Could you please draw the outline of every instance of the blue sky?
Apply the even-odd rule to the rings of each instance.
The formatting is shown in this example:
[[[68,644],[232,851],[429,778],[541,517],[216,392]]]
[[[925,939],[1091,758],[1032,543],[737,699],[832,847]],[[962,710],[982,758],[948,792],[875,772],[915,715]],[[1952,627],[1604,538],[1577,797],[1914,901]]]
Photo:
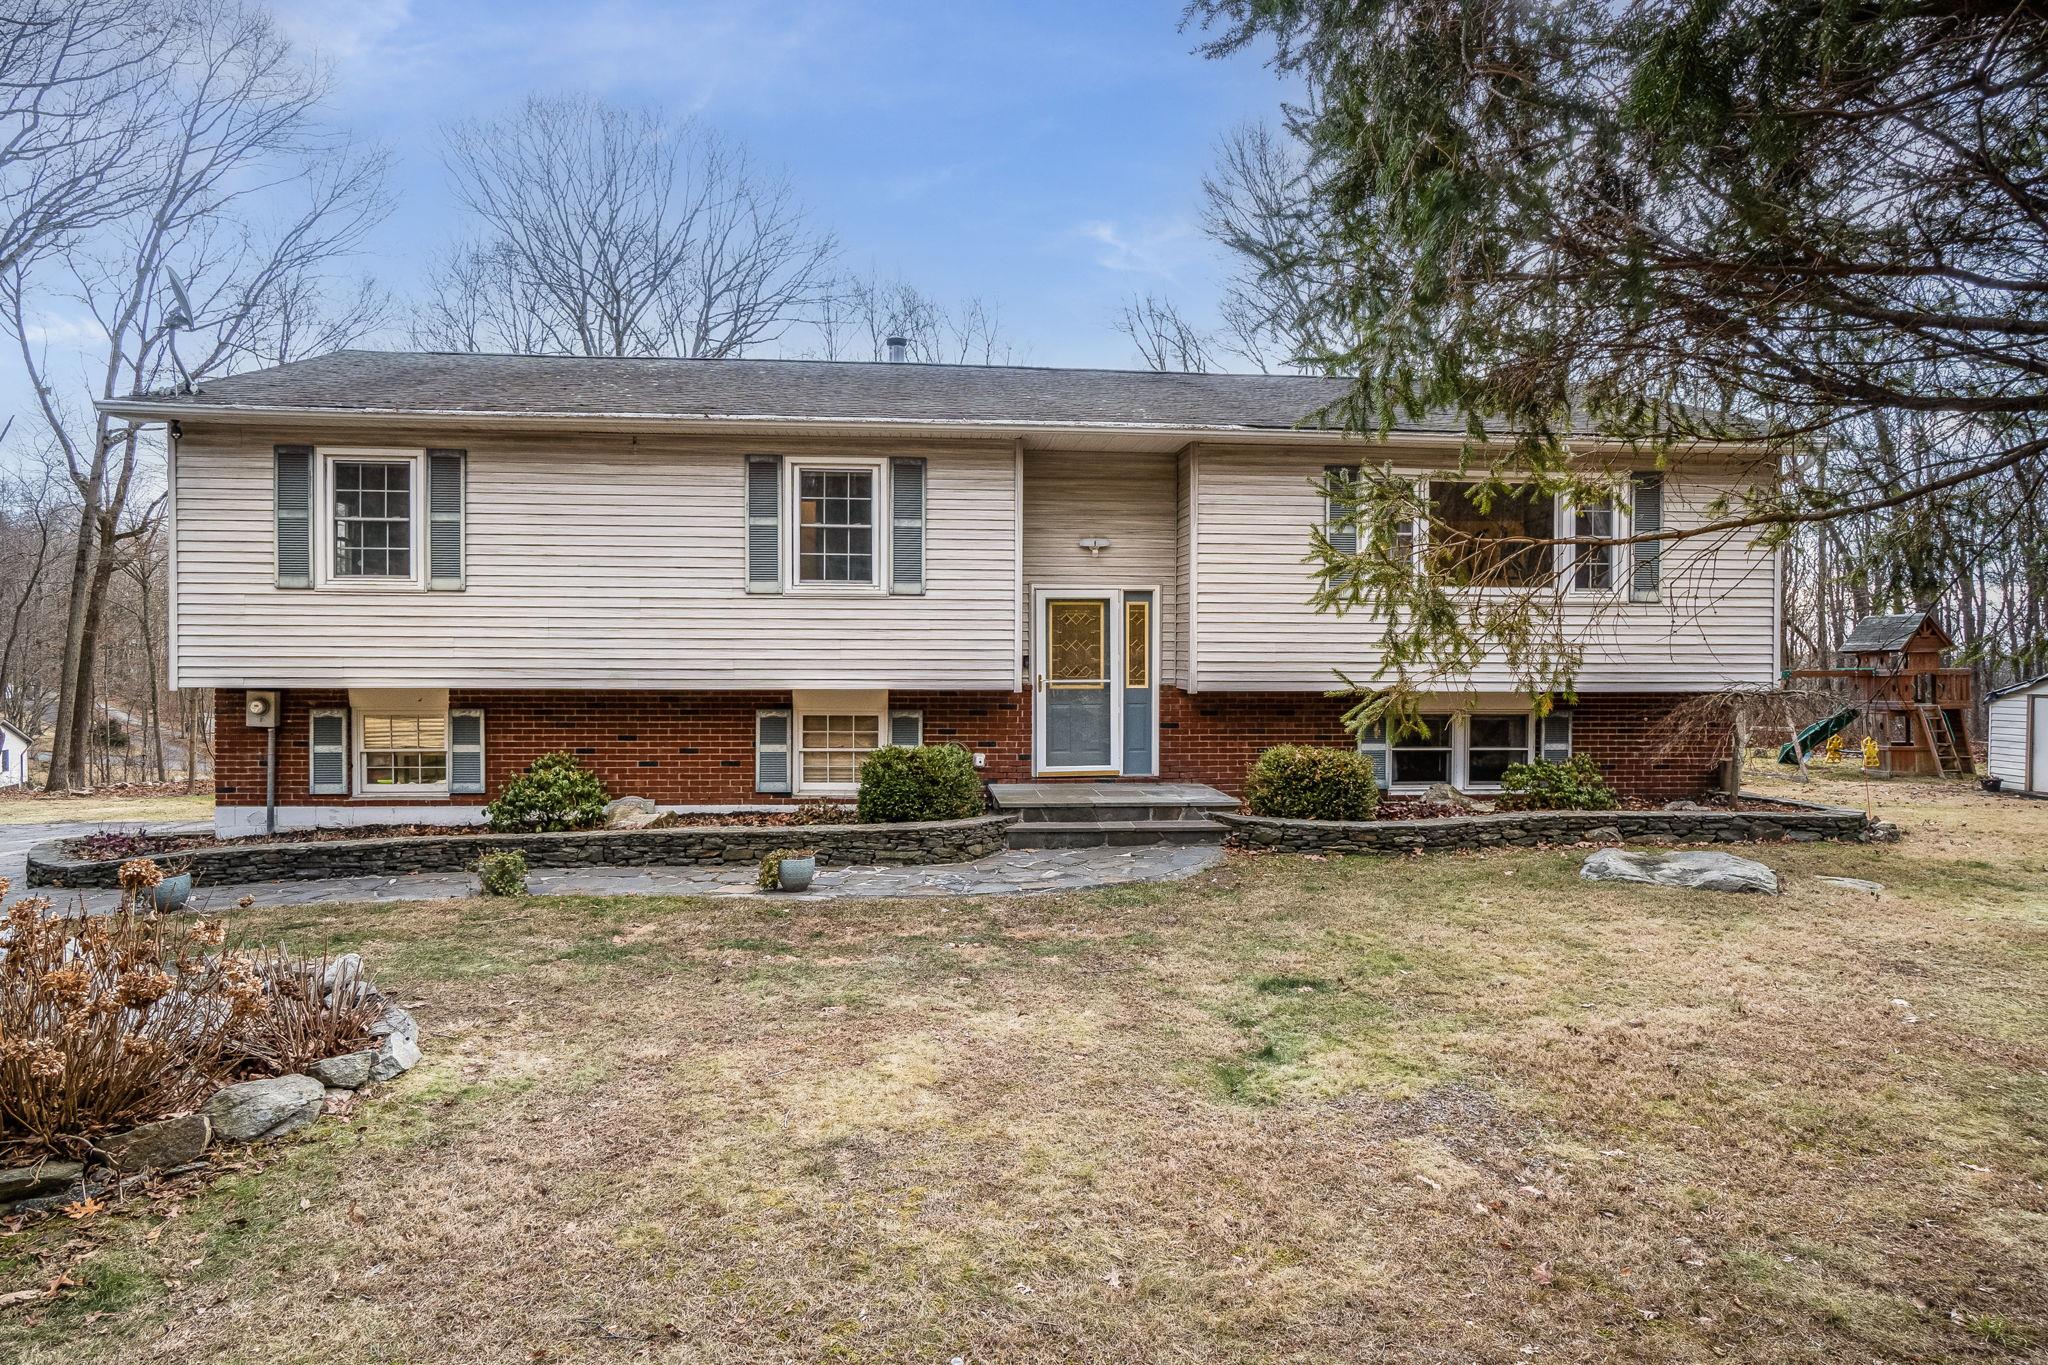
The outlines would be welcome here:
[[[1179,31],[1182,0],[1107,0],[1103,3],[855,3],[833,0],[764,4],[606,0],[276,0],[272,9],[299,50],[330,68],[329,126],[390,149],[395,209],[345,271],[376,276],[403,301],[417,291],[426,262],[465,230],[440,161],[441,128],[451,119],[497,113],[531,93],[580,92],[690,115],[747,145],[759,164],[786,171],[817,223],[838,235],[843,271],[903,279],[950,303],[974,295],[996,309],[1020,363],[1128,367],[1138,360],[1109,320],[1123,299],[1148,290],[1173,299],[1199,324],[1213,320],[1222,260],[1198,229],[1200,184],[1219,136],[1242,120],[1275,118],[1288,87],[1255,54],[1210,61],[1193,52],[1201,35]],[[62,403],[78,411],[90,389],[90,321],[73,302],[46,299],[31,323],[45,345]],[[0,413],[18,417],[0,466],[15,462],[44,437],[22,367],[0,361]],[[779,350],[802,352],[816,339],[793,332]],[[403,315],[383,344],[403,345]]]
[[[686,112],[748,143],[761,162],[786,168],[819,222],[838,232],[846,268],[902,277],[946,299],[977,294],[1000,308],[1006,331],[1034,364],[1134,364],[1130,346],[1108,326],[1110,313],[1132,291],[1161,291],[1207,317],[1217,291],[1217,255],[1197,230],[1199,183],[1218,135],[1239,120],[1274,116],[1284,87],[1256,56],[1209,61],[1192,52],[1199,35],[1179,31],[1180,0],[1098,3],[719,3],[311,0],[276,7],[292,38],[333,65],[335,122],[392,148],[398,206],[361,264],[405,296],[425,258],[462,229],[438,160],[439,127],[450,118],[499,110],[531,91],[579,91]]]

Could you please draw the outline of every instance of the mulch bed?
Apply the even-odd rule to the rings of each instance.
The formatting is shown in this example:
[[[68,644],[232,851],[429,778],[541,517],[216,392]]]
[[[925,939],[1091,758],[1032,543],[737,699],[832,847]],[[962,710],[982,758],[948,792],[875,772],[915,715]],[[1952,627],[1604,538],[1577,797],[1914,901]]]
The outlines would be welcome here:
[[[1522,813],[1498,807],[1487,801],[1479,809],[1443,802],[1434,802],[1418,798],[1391,796],[1383,800],[1373,818],[1382,821],[1437,819],[1496,813]],[[1794,811],[1799,807],[1768,800],[1744,800],[1731,805],[1723,801],[1701,802],[1701,808],[1710,811]],[[1664,802],[1625,798],[1620,798],[1615,809],[1619,811],[1659,811],[1665,808]]]

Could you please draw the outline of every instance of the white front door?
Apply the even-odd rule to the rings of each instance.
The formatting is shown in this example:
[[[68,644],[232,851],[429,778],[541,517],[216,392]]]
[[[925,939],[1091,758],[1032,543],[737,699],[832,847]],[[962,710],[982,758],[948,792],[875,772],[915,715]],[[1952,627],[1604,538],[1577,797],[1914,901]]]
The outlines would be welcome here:
[[[1080,590],[1038,589],[1035,594],[1034,670],[1036,767],[1042,773],[1116,776],[1122,772],[1123,717],[1118,684],[1122,668],[1121,591],[1112,589]]]

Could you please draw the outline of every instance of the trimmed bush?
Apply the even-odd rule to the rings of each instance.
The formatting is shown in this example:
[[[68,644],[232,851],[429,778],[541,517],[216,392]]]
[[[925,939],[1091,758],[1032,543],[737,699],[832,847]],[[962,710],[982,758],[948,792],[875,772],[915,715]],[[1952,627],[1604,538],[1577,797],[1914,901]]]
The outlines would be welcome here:
[[[516,849],[485,853],[477,861],[475,869],[479,876],[482,895],[489,897],[503,897],[527,895],[527,881],[528,865],[524,853]]]
[[[497,799],[484,808],[492,830],[499,832],[556,832],[591,828],[601,824],[609,795],[600,780],[564,751],[541,756],[524,772],[514,777]]]
[[[1369,759],[1353,750],[1305,746],[1285,745],[1265,750],[1250,768],[1245,785],[1246,802],[1253,814],[1267,817],[1324,820],[1369,820],[1377,812],[1381,794]]]
[[[1502,810],[1576,810],[1595,811],[1616,809],[1618,803],[1591,756],[1576,755],[1562,763],[1542,761],[1509,765],[1502,777],[1503,792],[1495,804]]]
[[[983,809],[982,785],[969,751],[956,745],[931,745],[915,747],[888,746],[873,751],[862,764],[856,816],[864,823],[892,823],[962,819],[979,815]]]

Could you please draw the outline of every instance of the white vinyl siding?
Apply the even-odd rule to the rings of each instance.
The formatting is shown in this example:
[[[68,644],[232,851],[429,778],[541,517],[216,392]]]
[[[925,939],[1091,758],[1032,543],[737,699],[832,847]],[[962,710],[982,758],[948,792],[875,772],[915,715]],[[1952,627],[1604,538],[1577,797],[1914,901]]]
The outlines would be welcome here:
[[[1353,678],[1372,678],[1377,666],[1378,623],[1359,612],[1339,619],[1309,606],[1312,581],[1306,564],[1309,530],[1325,510],[1314,485],[1331,460],[1322,452],[1281,452],[1202,446],[1196,454],[1195,510],[1189,571],[1198,585],[1188,634],[1195,646],[1189,685],[1195,690],[1328,690],[1339,668]],[[1775,677],[1775,558],[1744,533],[1724,542],[1702,540],[1667,549],[1662,559],[1662,602],[1630,603],[1622,593],[1566,594],[1566,618],[1585,641],[1582,690],[1697,691],[1733,682],[1770,683]],[[1700,524],[1711,501],[1737,484],[1735,477],[1691,470],[1680,464],[1664,479],[1664,514],[1668,525]],[[1437,680],[1436,687],[1502,690],[1516,682],[1506,663],[1495,658],[1464,679]],[[1425,456],[1386,450],[1375,454],[1423,477],[1433,472]]]
[[[2048,697],[2048,684],[1997,699],[1989,704],[1986,734],[1987,748],[1987,775],[2001,779],[2006,790],[2027,791],[2029,776],[2028,733],[2028,711],[2038,698]],[[2048,733],[2041,733],[2038,721],[2033,739],[2036,746],[2048,749]]]
[[[186,427],[177,457],[177,671],[182,686],[339,686],[786,689],[855,686],[1009,690],[1015,683],[1014,453],[1010,444],[926,447],[927,550],[924,594],[746,592],[745,457],[760,445],[685,437],[563,436],[474,431],[390,436],[380,445],[466,449],[465,592],[278,591],[270,537],[247,532],[273,518],[273,430]]]
[[[1171,629],[1180,598],[1177,546],[1175,457],[1169,454],[1026,452],[1024,467],[1024,568],[1027,596],[1039,584],[1067,587],[1159,588],[1162,600],[1155,606],[1160,624],[1160,674],[1170,679],[1178,676],[1178,633]],[[1107,538],[1109,549],[1091,553],[1078,545],[1083,537]]]

